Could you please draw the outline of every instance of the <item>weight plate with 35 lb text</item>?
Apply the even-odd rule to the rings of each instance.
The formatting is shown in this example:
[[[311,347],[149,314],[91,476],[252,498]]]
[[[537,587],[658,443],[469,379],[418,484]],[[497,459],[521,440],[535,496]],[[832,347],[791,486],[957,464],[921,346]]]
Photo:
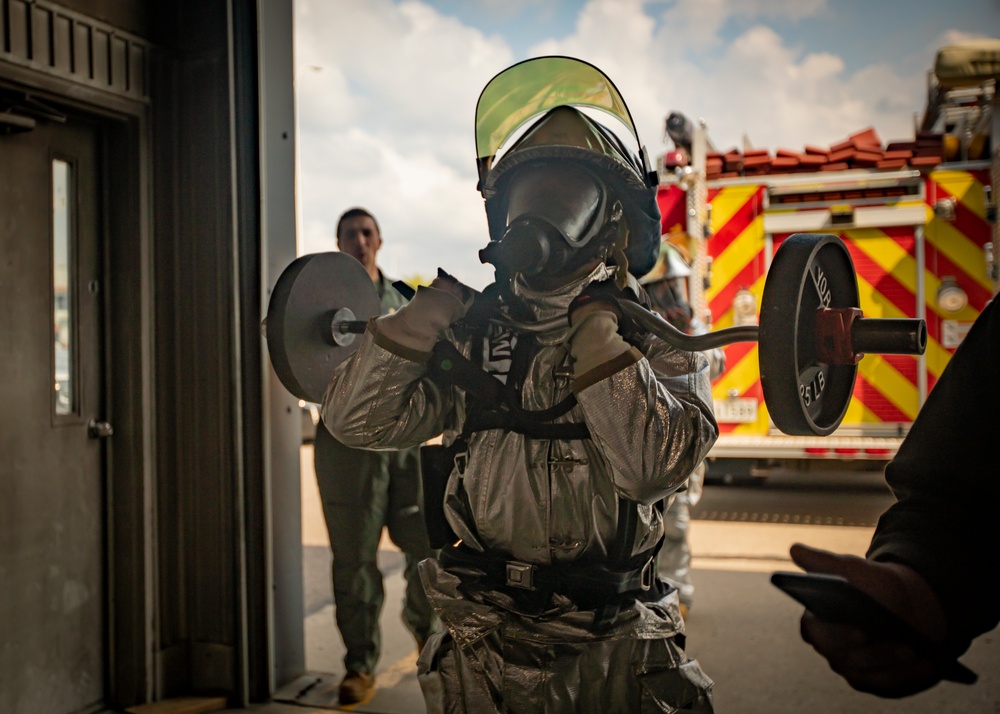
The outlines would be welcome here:
[[[857,373],[857,364],[831,364],[820,359],[820,338],[817,333],[817,313],[822,308],[859,308],[859,299],[856,274],[850,254],[841,240],[833,235],[794,234],[784,241],[774,255],[764,287],[760,313],[759,360],[762,388],[771,419],[782,432],[794,435],[828,435],[839,426],[849,405]]]

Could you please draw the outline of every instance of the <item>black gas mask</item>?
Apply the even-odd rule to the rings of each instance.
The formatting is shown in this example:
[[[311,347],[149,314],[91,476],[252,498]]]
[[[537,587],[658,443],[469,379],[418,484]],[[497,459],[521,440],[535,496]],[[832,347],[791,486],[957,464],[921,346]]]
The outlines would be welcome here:
[[[621,207],[598,176],[580,163],[547,161],[528,164],[520,167],[508,177],[501,199],[506,207],[506,224],[499,239],[493,241],[479,253],[481,261],[495,265],[499,272],[511,276],[519,274],[529,277],[541,274],[552,275],[570,274],[608,249],[608,240],[615,235],[621,216]]]

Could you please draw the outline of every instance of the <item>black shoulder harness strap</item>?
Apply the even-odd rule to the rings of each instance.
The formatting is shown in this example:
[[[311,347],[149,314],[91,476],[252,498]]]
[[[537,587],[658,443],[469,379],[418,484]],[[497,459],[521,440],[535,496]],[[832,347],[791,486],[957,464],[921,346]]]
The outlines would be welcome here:
[[[533,439],[546,440],[580,440],[592,438],[585,423],[552,423],[556,419],[565,415],[577,404],[576,396],[571,394],[557,404],[542,410],[528,411],[521,406],[521,390],[537,346],[533,336],[521,333],[518,337],[512,356],[506,384],[460,352],[451,341],[441,340],[434,346],[428,368],[431,378],[440,384],[453,385],[465,391],[467,413],[462,432],[447,452],[453,454],[456,465],[467,447],[469,437],[473,432],[496,429],[512,431]],[[619,496],[619,513],[616,533],[608,559],[608,567],[617,570],[630,570],[647,566],[655,550],[632,556],[631,551],[639,521],[638,503]],[[483,331],[474,331],[478,350],[478,339],[485,337]],[[481,352],[474,352],[474,356],[481,359]],[[443,511],[439,518],[444,522]],[[441,539],[438,548],[446,541]]]
[[[468,413],[463,431],[463,438],[476,431],[492,429],[504,429],[538,439],[590,439],[589,429],[582,423],[551,423],[556,419],[568,413],[576,404],[576,397],[571,394],[556,405],[543,410],[531,411],[523,409],[520,404],[520,391],[531,355],[529,340],[521,336],[515,349],[507,385],[465,356],[449,341],[439,341],[433,349],[429,366],[429,374],[436,382],[458,386],[466,392]]]

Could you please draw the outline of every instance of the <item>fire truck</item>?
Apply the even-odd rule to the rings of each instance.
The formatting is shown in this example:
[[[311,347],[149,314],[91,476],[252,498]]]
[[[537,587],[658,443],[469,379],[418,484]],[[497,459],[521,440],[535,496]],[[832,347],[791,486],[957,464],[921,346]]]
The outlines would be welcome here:
[[[787,436],[775,429],[763,400],[756,343],[739,343],[726,346],[726,369],[712,384],[720,437],[709,456],[709,473],[724,480],[764,477],[777,468],[816,469],[879,469],[893,456],[924,401],[974,320],[998,289],[1000,245],[993,188],[1000,179],[1000,101],[995,90],[1000,70],[1000,39],[942,48],[928,77],[928,102],[911,139],[883,142],[872,127],[833,145],[774,150],[745,147],[718,152],[709,140],[706,126],[673,112],[667,120],[667,131],[676,147],[658,159],[661,182],[658,196],[664,237],[689,256],[695,278],[688,287],[693,308],[711,330],[756,322],[770,260],[784,239],[795,233],[834,233],[844,240],[853,258],[864,316],[882,318],[924,318],[929,339],[924,356],[867,355],[861,360],[853,396],[841,426],[828,437]]]

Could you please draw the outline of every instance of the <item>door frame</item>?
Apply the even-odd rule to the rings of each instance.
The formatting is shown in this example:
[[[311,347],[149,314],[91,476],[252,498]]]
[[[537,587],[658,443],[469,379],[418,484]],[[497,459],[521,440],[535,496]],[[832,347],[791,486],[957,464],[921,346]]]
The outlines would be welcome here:
[[[106,415],[116,431],[107,444],[109,608],[108,699],[121,707],[196,691],[199,684],[173,675],[163,649],[165,611],[185,615],[197,583],[181,572],[175,583],[171,569],[172,532],[163,532],[170,504],[159,501],[159,489],[174,475],[164,455],[192,433],[170,408],[173,393],[157,399],[159,368],[171,369],[171,355],[157,355],[164,321],[183,325],[192,341],[191,315],[205,303],[186,299],[187,314],[169,302],[172,274],[160,248],[182,240],[172,219],[191,187],[178,188],[178,166],[211,184],[221,198],[218,210],[197,216],[229,272],[232,312],[217,322],[219,338],[229,341],[224,357],[238,386],[215,391],[230,411],[234,429],[227,435],[196,433],[206,448],[225,459],[227,481],[220,505],[233,538],[214,572],[199,561],[200,572],[224,580],[228,591],[210,604],[232,629],[222,634],[228,651],[202,651],[216,657],[214,670],[235,705],[264,700],[279,687],[305,672],[299,474],[300,421],[295,400],[274,376],[258,326],[277,276],[296,256],[295,137],[292,0],[183,0],[162,13],[166,22],[140,31],[154,39],[145,39],[49,0],[0,2],[0,9],[31,9],[14,24],[0,11],[0,88],[29,92],[36,99],[89,116],[103,125],[103,225]],[[176,126],[185,111],[203,121],[187,126],[203,144],[213,138],[227,153],[215,174],[203,177],[191,168],[202,156],[178,156]],[[218,85],[211,106],[194,105],[179,77],[196,66],[208,68]],[[190,650],[179,653],[187,669],[207,669]],[[183,515],[198,526],[201,513],[189,505]],[[94,8],[88,0],[61,0],[75,7]],[[64,43],[77,39],[69,55]]]

